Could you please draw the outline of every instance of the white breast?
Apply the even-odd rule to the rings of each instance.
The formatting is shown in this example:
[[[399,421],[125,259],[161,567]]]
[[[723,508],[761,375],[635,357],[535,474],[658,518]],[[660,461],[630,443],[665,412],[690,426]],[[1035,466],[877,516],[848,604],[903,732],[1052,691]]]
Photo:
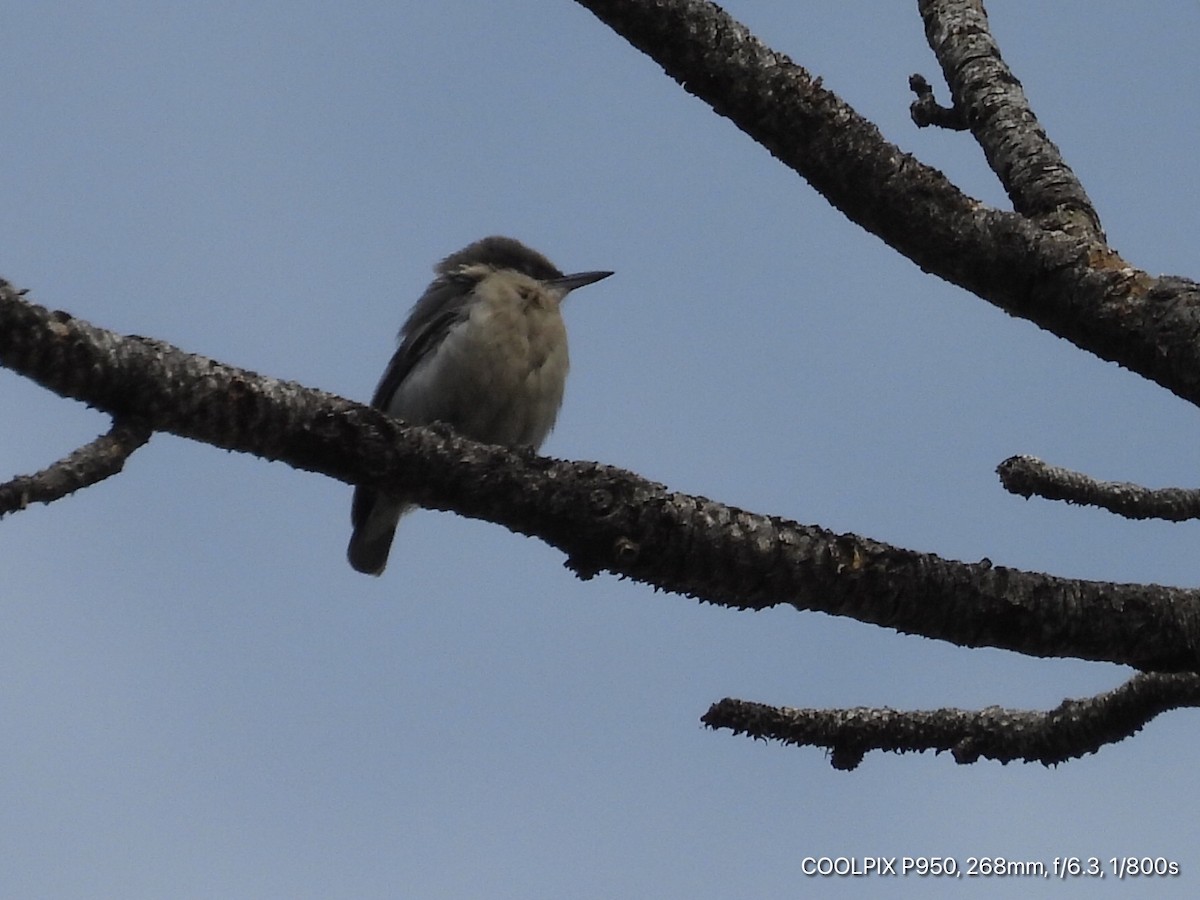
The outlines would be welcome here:
[[[534,281],[507,273],[508,279],[486,278],[475,288],[479,298],[466,319],[452,328],[440,346],[422,361],[398,388],[388,409],[394,415],[417,423],[444,421],[471,439],[495,444],[540,446],[552,428],[562,401],[569,362],[566,333],[557,302],[550,302]]]

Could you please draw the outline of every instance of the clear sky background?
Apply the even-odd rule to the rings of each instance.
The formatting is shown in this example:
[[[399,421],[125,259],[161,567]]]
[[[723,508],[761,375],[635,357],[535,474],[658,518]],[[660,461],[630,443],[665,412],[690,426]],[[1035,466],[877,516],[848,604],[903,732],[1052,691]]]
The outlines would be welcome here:
[[[0,77],[0,273],[41,302],[118,331],[160,337],[192,352],[366,400],[435,261],[486,233],[513,234],[569,270],[614,269],[616,276],[569,299],[573,368],[563,412],[544,452],[623,466],[682,491],[946,556],[1097,579],[1196,585],[1200,524],[1128,523],[1108,514],[1007,495],[992,470],[1006,456],[1024,452],[1104,478],[1195,487],[1200,415],[1165,391],[927,275],[832,210],[811,188],[573,2],[5,2]],[[804,879],[804,856],[1005,856],[1015,860],[1147,854],[1179,861],[1185,875],[1172,881],[1102,884],[1106,896],[1197,896],[1196,712],[1163,715],[1134,739],[1058,768],[872,753],[854,773],[833,771],[825,755],[705,730],[697,719],[726,695],[787,706],[1042,707],[1116,687],[1132,673],[1116,666],[967,650],[819,614],[730,612],[606,577],[577,582],[556,550],[488,524],[422,511],[403,522],[387,574],[367,579],[344,563],[350,488],[321,477],[159,434],[110,482],[0,521],[0,896],[16,898],[690,898],[843,896],[1080,896],[1097,884]],[[1197,276],[1198,3],[1111,4],[993,3],[992,28],[1044,125],[1095,200],[1114,247],[1145,270]],[[740,2],[726,5],[760,37],[809,69],[896,142],[987,203],[1008,205],[970,136],[912,126],[907,76],[922,71],[947,98],[914,3]],[[0,369],[0,477],[36,470],[108,428],[106,418]]]

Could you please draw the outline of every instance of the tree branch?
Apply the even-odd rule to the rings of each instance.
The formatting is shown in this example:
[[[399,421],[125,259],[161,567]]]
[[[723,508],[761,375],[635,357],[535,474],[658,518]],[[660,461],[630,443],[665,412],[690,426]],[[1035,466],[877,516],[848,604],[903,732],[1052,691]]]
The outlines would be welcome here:
[[[990,32],[987,15],[980,0],[921,0],[919,7],[929,45],[937,57],[952,95],[954,108],[959,110],[1018,212],[1046,228],[1101,242],[1105,240],[1097,213],[1081,184],[1037,121],[1020,83],[1001,58],[999,47]]]
[[[808,181],[839,211],[929,272],[962,287],[1014,315],[1025,318],[1107,360],[1116,361],[1195,404],[1200,404],[1200,286],[1183,278],[1153,277],[1131,266],[1103,244],[1050,230],[1020,214],[995,210],[962,193],[942,175],[884,140],[877,129],[785,55],[765,46],[720,8],[703,0],[577,0],[623,37],[655,60],[689,92],[702,99]]]
[[[1027,498],[1036,495],[1051,500],[1061,500],[1072,504],[1096,506],[1129,519],[1161,519],[1178,522],[1200,518],[1200,490],[1177,488],[1152,489],[1126,482],[1101,481],[1081,473],[1049,465],[1032,456],[1013,456],[1001,463],[997,469],[1002,485],[1010,492]]]
[[[830,710],[781,708],[727,698],[713,705],[701,720],[708,727],[792,745],[826,747],[835,769],[854,770],[871,749],[895,752],[950,751],[959,764],[970,764],[984,757],[1006,763],[1016,760],[1053,765],[1097,751],[1105,744],[1118,742],[1138,732],[1149,720],[1172,708],[1200,706],[1200,676],[1141,674],[1113,691],[1083,700],[1066,700],[1052,711],[1038,712],[991,707],[976,712],[953,709],[903,712],[884,708],[863,708]]]
[[[445,428],[408,427],[360,404],[186,353],[164,342],[115,334],[25,302],[0,282],[0,362],[57,392],[113,414],[113,430],[43,472],[0,485],[0,515],[38,499],[48,501],[115,473],[153,428],[408,496],[423,505],[497,523],[557,546],[582,579],[604,571],[702,600],[740,609],[761,609],[785,603],[971,647],[992,646],[1034,655],[1113,661],[1148,670],[1117,690],[1042,713],[992,708],[980,711],[799,710],[725,699],[702,718],[712,728],[830,749],[835,768],[854,768],[869,750],[950,750],[961,764],[985,757],[1058,763],[1128,736],[1165,709],[1200,703],[1200,592],[1149,585],[1116,585],[952,561],[680,494],[629,472],[595,463],[559,461],[464,440]],[[1015,213],[988,208],[883,138],[875,127],[784,55],[771,51],[719,8],[699,0],[578,0],[814,186],[830,203],[920,266],[1107,359],[1115,360],[1200,406],[1200,287],[1187,279],[1148,276],[1108,249],[1091,201],[1033,115],[1019,83],[1004,64],[978,0],[920,0],[926,33],[952,92],[953,107],[939,107],[926,80],[914,75],[913,121],[970,128],[1013,202]],[[1014,465],[1005,486],[1043,484],[1072,502],[1105,502],[1145,510],[1155,497],[1134,485],[1104,485],[1061,470]]]
[[[116,417],[109,431],[46,468],[30,476],[20,476],[0,485],[0,518],[9,513],[26,508],[32,502],[49,503],[119,473],[130,455],[149,440],[152,431],[137,420]]]
[[[921,74],[912,74],[909,79],[909,87],[918,96],[910,106],[910,116],[915,124],[920,128],[933,125],[951,130],[961,131],[969,128],[964,112],[958,107],[943,107],[936,100],[931,86]]]
[[[622,470],[589,462],[564,462],[465,440],[445,428],[409,427],[361,404],[188,354],[161,341],[119,335],[29,303],[0,282],[0,363],[59,393],[118,416],[136,417],[150,428],[274,460],[351,483],[361,483],[402,494],[425,506],[492,521],[561,549],[581,578],[605,571],[697,599],[739,609],[761,609],[786,603],[800,610],[818,610],[966,646],[995,646],[1037,656],[1068,656],[1125,663],[1148,670],[1175,671],[1196,669],[1200,593],[1167,587],[1070,580],[979,563],[959,563],[850,535],[756,514],[677,492]]]

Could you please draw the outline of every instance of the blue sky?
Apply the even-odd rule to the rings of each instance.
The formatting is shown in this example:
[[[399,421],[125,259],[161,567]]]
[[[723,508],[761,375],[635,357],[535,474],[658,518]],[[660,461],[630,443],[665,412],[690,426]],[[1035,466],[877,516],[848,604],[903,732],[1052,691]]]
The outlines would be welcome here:
[[[119,331],[155,336],[194,352],[359,399],[369,398],[403,317],[440,257],[489,232],[518,236],[568,270],[615,269],[616,276],[569,299],[573,371],[549,455],[622,465],[685,492],[948,556],[1106,580],[1195,585],[1200,526],[1143,523],[1005,494],[992,469],[1021,452],[1105,478],[1194,487],[1200,431],[1196,410],[1149,383],[929,276],[841,217],[803,182],[573,2],[6,3],[0,273],[38,301]],[[326,479],[158,434],[113,481],[0,522],[0,829],[0,893],[21,898],[780,897],[804,893],[958,896],[962,885],[925,880],[805,880],[803,856],[1164,856],[1184,866],[1179,880],[1122,884],[1122,895],[1195,896],[1200,863],[1195,844],[1194,711],[1164,715],[1134,739],[1058,769],[874,753],[854,773],[833,772],[824,755],[705,731],[698,716],[725,695],[791,706],[1046,707],[1118,686],[1130,673],[1114,666],[966,650],[818,614],[724,611],[605,577],[578,583],[551,548],[487,524],[423,511],[403,521],[387,574],[375,581],[345,565],[350,488]],[[1146,270],[1196,276],[1197,3],[1163,2],[1095,11],[1092,3],[993,4],[992,27],[1041,120],[1094,199],[1115,249]],[[913,4],[745,2],[726,8],[878,124],[885,135],[990,204],[1006,202],[970,136],[913,127],[907,76],[922,71],[947,98]],[[107,428],[106,418],[0,370],[0,476],[36,470]],[[992,878],[970,886],[981,895],[1027,894],[1029,881]],[[1068,882],[1046,890],[1074,897],[1094,886]]]

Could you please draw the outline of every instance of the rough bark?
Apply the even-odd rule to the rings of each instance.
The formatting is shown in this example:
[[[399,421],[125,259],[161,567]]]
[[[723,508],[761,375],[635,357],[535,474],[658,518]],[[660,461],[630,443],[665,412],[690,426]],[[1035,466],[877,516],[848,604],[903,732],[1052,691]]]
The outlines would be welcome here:
[[[1149,670],[1184,671],[1197,667],[1195,624],[1200,611],[1200,592],[1150,585],[1123,585],[1066,579],[980,563],[962,563],[731,507],[704,498],[678,493],[626,471],[592,462],[565,462],[469,441],[443,428],[408,427],[380,412],[342,398],[191,355],[161,341],[119,335],[28,303],[7,287],[0,288],[0,362],[52,390],[117,416],[132,417],[150,428],[249,453],[342,480],[395,490],[426,506],[492,521],[561,549],[582,578],[606,571],[672,592],[737,609],[762,609],[787,603],[801,610],[818,610],[966,646],[1002,647],[1037,656],[1066,656],[1118,662]]]
[[[1158,711],[1197,703],[1200,593],[1176,588],[1070,580],[980,563],[955,562],[682,494],[625,471],[591,462],[565,462],[466,441],[445,429],[408,427],[358,403],[185,353],[160,341],[115,334],[31,304],[0,283],[0,362],[56,392],[113,414],[114,431],[46,471],[0,486],[0,512],[63,494],[114,472],[152,429],[165,431],[356,483],[398,491],[425,505],[495,522],[558,547],[581,578],[605,571],[701,600],[745,610],[790,604],[972,647],[999,647],[1037,656],[1067,656],[1127,664],[1146,671],[1115,691],[1046,713],[993,709],[978,711],[792,710],[726,699],[704,717],[709,726],[832,749],[835,766],[853,767],[869,749],[950,749],[961,763],[984,757],[1057,762],[1133,733]],[[938,107],[927,80],[913,75],[916,121],[970,130],[1013,202],[1013,211],[989,208],[883,138],[877,129],[788,57],[767,47],[718,7],[700,0],[578,0],[676,79],[811,183],[834,207],[924,269],[1087,350],[1139,373],[1192,403],[1200,403],[1200,287],[1185,278],[1148,276],[1108,247],[1091,201],[1028,105],[1018,80],[1004,64],[979,0],[920,0],[926,34],[950,88],[953,106]],[[1193,513],[1194,497],[1138,494],[1130,485],[1088,483],[1071,472],[1006,463],[1009,488],[1128,509]]]
[[[1020,202],[1017,212],[992,209],[963,193],[941,174],[885,140],[878,129],[787,56],[767,47],[719,7],[699,0],[577,0],[611,28],[662,66],[666,73],[811,183],[833,206],[926,270],[1107,360],[1117,362],[1193,403],[1200,402],[1200,285],[1181,277],[1154,277],[1128,263],[1101,241],[1087,238],[1090,205],[1050,141],[1041,136],[1034,119],[970,107],[965,113],[1005,174],[1002,180]],[[997,96],[968,72],[956,77],[962,102],[1024,100],[1017,86]],[[986,26],[986,16],[974,15],[971,29]],[[1019,167],[1011,158],[1027,151],[1033,154]],[[929,3],[944,18],[950,11]]]

